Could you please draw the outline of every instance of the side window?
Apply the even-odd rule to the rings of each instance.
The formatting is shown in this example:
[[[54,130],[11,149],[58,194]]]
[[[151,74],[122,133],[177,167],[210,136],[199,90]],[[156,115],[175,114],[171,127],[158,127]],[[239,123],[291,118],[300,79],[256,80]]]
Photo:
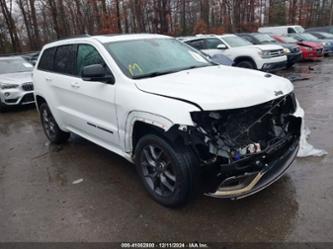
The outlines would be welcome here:
[[[61,46],[57,48],[55,55],[54,64],[54,72],[62,73],[63,74],[74,75],[74,71],[75,57],[74,45],[64,45],[66,46]]]
[[[53,64],[55,52],[56,48],[49,48],[44,51],[41,57],[40,61],[38,65],[38,69],[40,70],[51,71],[53,70]]]
[[[215,38],[208,38],[207,40],[206,38],[207,45],[207,49],[217,49],[217,46],[221,44],[223,44],[219,39]]]
[[[95,64],[99,64],[106,65],[106,64],[101,56],[98,52],[94,47],[90,45],[83,44],[78,46],[77,59],[76,71],[78,75],[82,75],[81,74],[83,67]]]
[[[295,29],[293,28],[288,28],[287,32],[290,33],[296,33]]]
[[[205,42],[203,39],[198,39],[200,40],[196,40],[187,42],[187,44],[188,44],[193,47],[199,50],[206,49]]]

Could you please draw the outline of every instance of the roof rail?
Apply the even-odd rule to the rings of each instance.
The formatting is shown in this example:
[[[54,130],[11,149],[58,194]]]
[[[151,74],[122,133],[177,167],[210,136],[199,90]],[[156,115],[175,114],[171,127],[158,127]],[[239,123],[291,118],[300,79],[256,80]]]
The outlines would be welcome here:
[[[90,37],[90,35],[88,34],[81,34],[83,35],[79,35],[67,37],[60,38],[55,41],[57,41],[71,39],[79,38]]]

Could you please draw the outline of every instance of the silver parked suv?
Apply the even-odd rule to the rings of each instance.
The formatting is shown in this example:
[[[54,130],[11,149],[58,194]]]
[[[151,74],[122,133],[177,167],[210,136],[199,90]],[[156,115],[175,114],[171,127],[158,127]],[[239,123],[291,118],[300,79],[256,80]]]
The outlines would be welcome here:
[[[17,56],[13,57],[0,57],[0,111],[5,109],[7,106],[18,105],[22,105],[34,103],[33,89],[32,78],[32,72],[33,66],[22,58]]]

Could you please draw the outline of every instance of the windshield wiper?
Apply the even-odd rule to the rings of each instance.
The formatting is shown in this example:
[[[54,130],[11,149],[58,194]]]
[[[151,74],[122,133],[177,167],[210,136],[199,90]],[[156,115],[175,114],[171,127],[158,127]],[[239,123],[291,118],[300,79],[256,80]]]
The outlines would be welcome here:
[[[178,72],[178,70],[172,70],[168,71],[158,71],[150,73],[140,75],[132,76],[132,79],[136,79],[149,78],[155,77],[167,74]]]
[[[183,68],[176,69],[172,70],[164,71],[158,71],[145,74],[140,75],[132,76],[132,79],[136,79],[151,78],[163,75],[174,73],[186,70],[198,68],[209,66],[213,66],[213,64],[208,64],[206,65],[199,65],[191,66]]]

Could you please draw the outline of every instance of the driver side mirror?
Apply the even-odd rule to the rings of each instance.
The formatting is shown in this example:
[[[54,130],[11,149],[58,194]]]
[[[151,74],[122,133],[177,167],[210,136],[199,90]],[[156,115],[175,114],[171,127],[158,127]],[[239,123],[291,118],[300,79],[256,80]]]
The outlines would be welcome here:
[[[92,64],[94,65],[85,66],[82,71],[81,76],[84,81],[95,81],[104,82],[110,84],[114,84],[115,82],[114,76],[101,64]]]
[[[218,46],[217,44],[217,49],[227,49],[226,45],[224,44],[219,44]]]

